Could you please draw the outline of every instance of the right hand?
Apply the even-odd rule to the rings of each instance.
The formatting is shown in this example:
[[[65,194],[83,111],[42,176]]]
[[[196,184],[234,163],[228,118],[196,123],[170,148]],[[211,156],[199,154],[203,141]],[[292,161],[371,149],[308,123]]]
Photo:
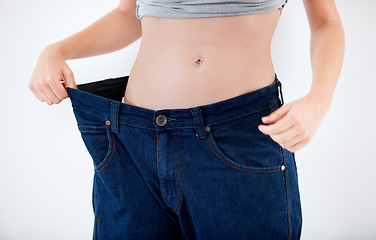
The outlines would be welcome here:
[[[28,87],[33,93],[41,102],[45,102],[49,105],[56,104],[60,103],[62,100],[69,97],[66,88],[67,86],[71,88],[77,89],[77,86],[75,82],[73,72],[66,63],[63,54],[55,49],[49,45],[43,51],[39,57],[38,61],[35,67],[31,78]]]

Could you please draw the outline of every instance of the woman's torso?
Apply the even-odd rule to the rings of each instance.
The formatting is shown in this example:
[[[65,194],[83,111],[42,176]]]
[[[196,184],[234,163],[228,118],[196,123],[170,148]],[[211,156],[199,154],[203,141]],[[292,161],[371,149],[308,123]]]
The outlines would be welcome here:
[[[266,13],[204,18],[180,19],[162,18],[146,16],[141,19],[142,29],[142,37],[140,49],[135,62],[130,73],[128,82],[123,101],[128,104],[154,110],[174,108],[186,108],[209,104],[231,98],[263,87],[274,83],[275,73],[271,57],[271,41],[280,16],[280,9],[275,9]],[[201,64],[195,63],[198,59],[202,60]]]

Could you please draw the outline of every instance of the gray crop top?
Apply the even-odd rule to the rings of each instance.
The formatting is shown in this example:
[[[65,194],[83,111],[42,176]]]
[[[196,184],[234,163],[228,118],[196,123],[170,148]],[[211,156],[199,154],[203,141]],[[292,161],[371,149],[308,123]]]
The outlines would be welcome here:
[[[267,12],[279,8],[281,13],[288,1],[289,0],[136,0],[136,15],[139,20],[144,16],[151,16],[167,18],[197,18],[206,17],[227,16],[236,15],[253,14]]]

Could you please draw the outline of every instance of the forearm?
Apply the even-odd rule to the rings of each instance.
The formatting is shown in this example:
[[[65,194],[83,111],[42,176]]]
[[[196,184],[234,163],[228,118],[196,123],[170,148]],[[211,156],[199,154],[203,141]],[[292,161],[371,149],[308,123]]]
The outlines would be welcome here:
[[[326,23],[312,30],[311,35],[311,61],[313,76],[313,82],[309,94],[314,95],[317,99],[321,99],[330,108],[332,98],[341,70],[344,56],[345,42],[344,30],[340,21]]]
[[[82,58],[94,56],[116,51],[129,45],[141,37],[141,24],[140,20],[136,18],[135,14],[126,13],[118,8],[116,8],[86,28],[58,42],[48,45],[47,48],[51,48],[60,52],[64,56],[65,60]]]

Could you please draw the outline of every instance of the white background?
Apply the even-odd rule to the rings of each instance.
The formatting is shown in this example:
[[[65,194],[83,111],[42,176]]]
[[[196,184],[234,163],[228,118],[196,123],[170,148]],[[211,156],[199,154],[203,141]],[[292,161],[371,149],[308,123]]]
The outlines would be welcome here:
[[[0,240],[27,239],[92,239],[93,216],[91,202],[92,179],[93,175],[92,161],[77,129],[69,98],[57,105],[50,106],[39,101],[28,88],[28,83],[40,53],[46,45],[63,39],[85,28],[117,6],[118,1],[83,0],[79,1],[25,0],[20,1],[0,0],[0,7],[0,165]],[[375,118],[376,82],[375,71],[376,35],[374,28],[376,21],[376,0],[353,1],[337,0],[337,6],[345,29],[346,47],[344,64],[333,98],[332,107],[322,122],[312,141],[296,153],[303,214],[303,224],[302,239],[341,239],[376,239],[376,186]],[[275,69],[282,84],[285,103],[304,96],[311,87],[312,73],[310,62],[310,32],[303,2],[290,0],[282,15],[272,42],[272,52]],[[87,58],[66,61],[73,71],[77,84],[108,78],[128,75],[137,55],[141,39],[123,49],[113,53]]]

